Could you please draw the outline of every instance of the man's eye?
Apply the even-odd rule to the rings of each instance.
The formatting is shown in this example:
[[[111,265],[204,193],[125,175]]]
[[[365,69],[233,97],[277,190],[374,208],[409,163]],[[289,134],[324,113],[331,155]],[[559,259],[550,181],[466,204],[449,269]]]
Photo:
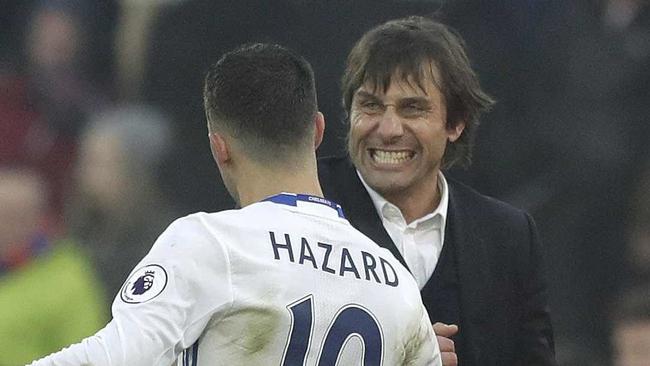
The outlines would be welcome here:
[[[426,108],[422,106],[413,104],[414,105],[406,105],[401,108],[402,115],[403,114],[407,116],[420,116],[425,115],[430,111]]]
[[[378,110],[381,109],[382,105],[380,103],[369,101],[365,102],[364,102],[361,104],[364,109],[374,110]]]

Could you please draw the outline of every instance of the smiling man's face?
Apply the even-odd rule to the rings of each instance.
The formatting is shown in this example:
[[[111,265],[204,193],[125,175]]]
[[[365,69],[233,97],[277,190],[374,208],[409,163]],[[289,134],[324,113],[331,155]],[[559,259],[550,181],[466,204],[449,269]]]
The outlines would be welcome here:
[[[444,97],[434,80],[439,80],[436,69],[431,67],[421,82],[422,88],[412,79],[402,80],[397,76],[393,76],[387,91],[364,83],[354,94],[350,112],[350,127],[348,147],[352,161],[368,185],[390,201],[400,201],[400,197],[424,190],[434,191],[438,173],[447,143],[455,141],[461,135],[464,124],[460,122],[457,127],[448,129],[446,125],[447,110]]]

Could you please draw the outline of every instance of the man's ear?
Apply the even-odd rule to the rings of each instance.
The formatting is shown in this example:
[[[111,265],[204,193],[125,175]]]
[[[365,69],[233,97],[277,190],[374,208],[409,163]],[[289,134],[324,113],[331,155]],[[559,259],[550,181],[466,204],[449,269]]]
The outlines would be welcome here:
[[[314,126],[315,124],[314,133],[314,148],[317,149],[320,145],[322,142],[324,136],[325,124],[325,120],[323,115],[321,112],[317,112],[314,118]]]
[[[447,128],[448,137],[448,141],[452,143],[456,141],[461,135],[466,125],[464,121],[460,121],[453,127]]]
[[[216,163],[220,166],[227,162],[231,159],[230,153],[230,149],[228,143],[222,134],[217,132],[209,133],[210,145],[213,157]]]

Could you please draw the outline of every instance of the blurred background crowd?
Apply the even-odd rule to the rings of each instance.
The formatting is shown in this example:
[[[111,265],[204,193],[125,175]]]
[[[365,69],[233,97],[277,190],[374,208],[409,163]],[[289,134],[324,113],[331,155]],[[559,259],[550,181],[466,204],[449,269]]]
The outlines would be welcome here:
[[[94,333],[109,317],[111,300],[122,283],[162,230],[176,217],[197,211],[213,211],[233,206],[210,155],[201,99],[202,79],[205,71],[223,52],[247,41],[272,41],[291,47],[311,61],[316,75],[320,108],[329,123],[319,156],[344,153],[345,121],[338,88],[346,53],[365,30],[385,20],[412,14],[432,15],[455,28],[465,39],[472,62],[485,88],[499,103],[482,120],[471,169],[448,172],[477,189],[533,213],[544,243],[559,365],[635,365],[633,358],[650,360],[650,2],[646,0],[47,0],[0,0],[0,350],[0,365],[18,365]]]

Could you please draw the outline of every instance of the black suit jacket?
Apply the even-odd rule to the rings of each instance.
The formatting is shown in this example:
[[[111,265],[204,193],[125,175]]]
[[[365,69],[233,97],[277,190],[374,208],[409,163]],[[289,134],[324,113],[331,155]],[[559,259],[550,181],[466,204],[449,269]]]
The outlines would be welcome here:
[[[465,346],[464,359],[459,360],[461,366],[555,365],[552,329],[547,303],[546,286],[542,274],[542,254],[534,223],[529,215],[504,203],[485,196],[451,179],[447,179],[449,183],[449,203],[445,244],[453,241],[456,252],[460,297],[460,315]],[[383,226],[380,218],[368,194],[347,157],[320,159],[318,168],[320,180],[325,197],[340,204],[351,224],[383,247],[389,250],[404,264],[404,260]],[[430,314],[431,321],[436,322],[435,314]]]

